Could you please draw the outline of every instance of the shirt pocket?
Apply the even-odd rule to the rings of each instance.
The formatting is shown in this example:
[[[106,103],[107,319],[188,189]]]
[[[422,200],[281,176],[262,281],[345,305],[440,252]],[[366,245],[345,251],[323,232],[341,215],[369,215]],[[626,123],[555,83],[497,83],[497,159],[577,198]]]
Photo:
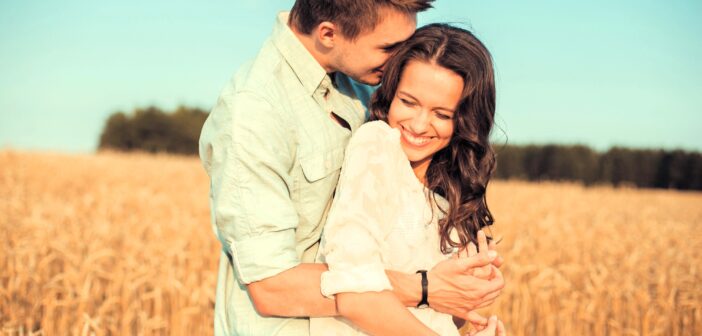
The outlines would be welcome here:
[[[300,158],[300,164],[305,178],[308,183],[314,183],[339,171],[343,163],[344,147],[338,147],[338,148],[321,151],[322,152],[312,153]],[[334,180],[334,185],[337,183]]]
[[[318,238],[321,231],[321,227],[324,217],[328,211],[339,178],[341,167],[343,163],[344,147],[340,147],[332,149],[322,150],[314,152],[308,152],[308,154],[299,158],[302,175],[299,185],[299,204],[298,213],[301,225],[298,228],[297,235],[299,239],[306,239],[312,237]]]

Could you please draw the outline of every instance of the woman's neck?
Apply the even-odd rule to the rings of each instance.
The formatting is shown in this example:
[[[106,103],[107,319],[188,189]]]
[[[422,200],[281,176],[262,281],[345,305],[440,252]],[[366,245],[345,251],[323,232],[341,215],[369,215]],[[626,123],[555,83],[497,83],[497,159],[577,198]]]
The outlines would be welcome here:
[[[425,159],[420,161],[410,162],[413,171],[418,180],[424,185],[426,186],[427,184],[426,177],[426,173],[431,162],[431,157]]]

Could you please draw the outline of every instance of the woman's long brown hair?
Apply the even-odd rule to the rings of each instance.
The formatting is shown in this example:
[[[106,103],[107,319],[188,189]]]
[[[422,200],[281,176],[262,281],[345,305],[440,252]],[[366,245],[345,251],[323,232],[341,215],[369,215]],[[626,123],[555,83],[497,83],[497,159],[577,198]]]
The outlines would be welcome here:
[[[440,210],[446,215],[438,222],[442,253],[449,253],[454,247],[463,248],[472,241],[477,245],[477,230],[493,224],[494,220],[486,201],[487,186],[495,166],[495,155],[489,141],[489,136],[494,123],[495,95],[494,73],[491,56],[483,44],[469,31],[444,24],[431,24],[418,29],[410,39],[398,47],[386,65],[382,83],[371,99],[371,120],[387,120],[387,115],[406,64],[412,59],[435,64],[450,70],[461,76],[464,82],[463,93],[454,117],[454,133],[447,147],[435,153],[426,174],[427,188],[449,200],[449,208]],[[452,230],[456,230],[458,241],[453,241],[450,236]]]

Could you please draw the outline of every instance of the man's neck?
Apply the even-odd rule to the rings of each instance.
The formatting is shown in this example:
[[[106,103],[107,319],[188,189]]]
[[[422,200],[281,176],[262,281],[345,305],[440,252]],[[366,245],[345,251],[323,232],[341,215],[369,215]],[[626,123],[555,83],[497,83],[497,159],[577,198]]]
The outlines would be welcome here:
[[[315,43],[314,39],[309,35],[304,34],[300,32],[294,27],[288,24],[289,27],[298,40],[300,41],[305,48],[325,71],[329,73],[336,71],[330,64],[329,59],[329,54],[321,50]]]

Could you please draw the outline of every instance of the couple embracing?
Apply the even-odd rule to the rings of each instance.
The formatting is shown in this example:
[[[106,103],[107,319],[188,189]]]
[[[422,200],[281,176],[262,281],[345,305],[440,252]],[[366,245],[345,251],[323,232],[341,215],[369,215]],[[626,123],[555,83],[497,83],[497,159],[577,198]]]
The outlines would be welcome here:
[[[290,12],[278,15],[272,34],[253,61],[243,66],[226,86],[203,128],[200,140],[200,155],[211,182],[210,201],[213,230],[222,244],[215,307],[215,335],[459,335],[458,329],[467,321],[477,335],[505,335],[504,325],[495,317],[482,317],[474,311],[493,303],[505,283],[499,268],[503,262],[481,229],[494,222],[484,195],[496,162],[489,141],[495,109],[495,88],[491,56],[482,43],[466,30],[438,23],[416,29],[416,14],[431,7],[432,0],[297,0]]]

